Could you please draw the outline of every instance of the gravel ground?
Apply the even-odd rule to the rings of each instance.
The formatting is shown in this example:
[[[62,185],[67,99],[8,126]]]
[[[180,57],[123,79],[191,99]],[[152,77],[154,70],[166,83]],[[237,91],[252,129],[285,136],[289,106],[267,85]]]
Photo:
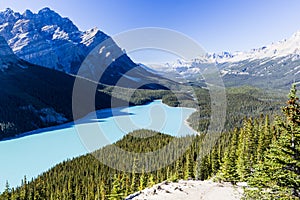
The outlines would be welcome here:
[[[185,200],[187,199],[190,200],[240,200],[243,195],[243,191],[242,187],[234,186],[230,183],[217,183],[210,180],[206,181],[191,181],[193,180],[185,181],[181,180],[175,183],[173,182],[164,182],[157,184],[150,188],[147,188],[139,192],[133,194],[127,197],[126,200]]]

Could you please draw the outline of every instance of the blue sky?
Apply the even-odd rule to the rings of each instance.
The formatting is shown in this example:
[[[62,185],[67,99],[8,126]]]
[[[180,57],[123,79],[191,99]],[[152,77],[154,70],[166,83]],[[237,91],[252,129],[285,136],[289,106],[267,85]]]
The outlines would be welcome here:
[[[22,0],[0,0],[0,10],[10,7],[14,10],[22,12],[27,8],[35,12],[42,8],[47,6],[56,11],[63,16],[69,17],[82,31],[93,27],[97,27],[109,35],[113,35],[129,29],[144,27],[160,27],[172,29],[183,33],[191,37],[204,47],[208,52],[234,51],[249,50],[253,48],[257,48],[263,45],[290,37],[293,33],[300,29],[300,2],[296,0],[203,0],[104,0]]]

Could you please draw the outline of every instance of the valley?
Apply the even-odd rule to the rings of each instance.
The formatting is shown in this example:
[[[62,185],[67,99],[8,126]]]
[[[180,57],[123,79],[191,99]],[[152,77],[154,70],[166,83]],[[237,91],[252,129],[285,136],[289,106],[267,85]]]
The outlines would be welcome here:
[[[300,77],[300,31],[296,32],[287,39],[247,51],[212,53],[199,52],[199,56],[188,60],[181,57],[174,61],[156,64],[139,64],[134,61],[132,52],[127,53],[111,36],[96,28],[82,30],[71,19],[48,7],[32,11],[27,9],[22,13],[9,8],[0,12],[0,152],[0,200],[81,200],[159,199],[210,198],[247,199],[300,199],[299,148],[300,106],[297,89]],[[174,38],[173,45],[185,49],[178,38]],[[158,42],[149,35],[144,41]],[[109,17],[104,20],[113,21],[113,16]],[[134,36],[128,43],[134,43]],[[182,197],[189,192],[193,195]],[[160,39],[161,43],[169,40]],[[86,23],[96,19],[90,18]]]
[[[61,125],[29,132],[22,135],[23,137],[13,139],[0,142],[0,152],[8,152],[0,155],[0,159],[6,162],[0,166],[0,190],[3,191],[5,186],[5,180],[8,180],[11,186],[17,186],[21,184],[20,180],[26,175],[28,179],[34,178],[51,167],[59,163],[72,158],[92,152],[100,148],[113,143],[117,141],[128,133],[138,129],[149,129],[176,136],[180,136],[188,134],[195,134],[195,131],[188,127],[185,121],[193,111],[194,109],[169,107],[156,100],[155,102],[141,106],[135,106],[128,108],[120,108],[106,109],[97,111],[97,120],[88,115],[74,123],[69,123]],[[100,130],[96,130],[96,134],[101,135],[103,134],[107,141],[100,141],[94,146],[90,146],[88,141],[84,139],[84,133],[78,132],[83,125],[87,129],[96,124]],[[154,115],[161,117],[154,119],[150,118]],[[175,121],[177,122],[176,126],[172,123]],[[23,151],[19,151],[16,149],[23,149]]]

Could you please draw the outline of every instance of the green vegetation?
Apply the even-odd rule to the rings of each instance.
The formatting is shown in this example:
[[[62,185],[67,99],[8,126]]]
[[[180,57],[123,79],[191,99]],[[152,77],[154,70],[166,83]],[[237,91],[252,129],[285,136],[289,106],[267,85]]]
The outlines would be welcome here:
[[[114,87],[92,82],[78,77],[78,81],[82,84],[82,95],[74,101],[72,98],[73,88],[75,77],[67,74],[46,68],[30,64],[23,61],[19,65],[29,66],[25,70],[15,64],[11,64],[8,71],[4,73],[0,73],[0,86],[2,94],[0,98],[0,140],[14,137],[25,132],[40,128],[52,126],[73,120],[72,107],[72,103],[80,109],[78,117],[82,117],[94,110],[87,109],[85,103],[86,93],[88,93],[90,88],[98,88],[97,92],[93,93],[95,97],[95,110],[120,106],[137,105],[143,104],[151,101],[155,99],[160,99],[170,91],[164,90],[155,90],[139,89],[135,90],[126,88],[115,87],[119,91],[119,95],[112,94]],[[47,109],[53,110],[53,112],[65,118],[65,121],[58,122],[54,120],[50,121],[43,120],[42,117],[48,114]]]
[[[127,173],[113,169],[104,165],[92,155],[87,155],[64,162],[44,173],[37,178],[29,182],[25,178],[21,187],[11,189],[8,186],[5,192],[1,195],[0,199],[53,199],[121,199],[125,196],[164,180],[177,180],[186,177],[194,178],[192,165],[197,157],[197,151],[196,144],[200,143],[202,139],[198,136],[191,136],[187,138],[176,138],[158,133],[153,131],[144,130],[140,130],[127,135],[115,144],[119,147],[127,151],[138,152],[146,152],[153,151],[168,144],[171,140],[179,148],[185,140],[193,139],[193,143],[189,148],[185,155],[191,155],[181,157],[176,161],[165,167],[154,172],[132,173]],[[113,159],[117,156],[114,152],[110,152],[111,148],[108,146],[95,152],[94,154],[104,154],[109,159]],[[137,166],[136,161],[129,161],[126,157],[123,162],[131,162],[133,171],[144,166]],[[174,147],[167,155],[163,155],[163,157],[168,157],[176,151]]]
[[[157,99],[162,99],[163,97],[171,94],[171,91],[167,90],[158,90],[138,89],[124,88],[116,86],[101,86],[103,87],[98,87],[98,91],[109,95],[110,96],[114,97],[114,98],[123,100],[129,104],[130,105],[140,105],[145,104]]]
[[[254,172],[249,180],[250,184],[257,190],[249,190],[247,194],[251,198],[255,198],[259,197],[263,199],[300,199],[300,106],[298,101],[299,99],[296,95],[296,88],[294,84],[289,95],[289,99],[287,103],[287,106],[282,109],[286,118],[285,120],[279,119],[276,120],[277,132],[273,133],[274,137],[272,142],[267,149],[262,157],[254,168]]]
[[[73,120],[72,107],[72,103],[81,109],[79,114],[80,118],[92,111],[87,109],[84,103],[85,94],[78,98],[76,102],[72,102],[72,94],[75,77],[53,70],[32,65],[27,63],[22,63],[29,68],[23,69],[14,65],[10,66],[11,72],[3,73],[0,74],[0,82],[2,94],[0,98],[0,105],[2,105],[0,111],[0,140],[17,136],[22,133],[40,128],[52,126]],[[211,111],[210,98],[208,90],[196,87],[191,92],[191,87],[178,84],[173,86],[175,90],[158,90],[136,89],[109,86],[101,84],[97,84],[84,79],[80,79],[84,94],[86,89],[98,87],[95,96],[95,109],[100,109],[121,106],[128,106],[139,105],[147,103],[157,99],[162,99],[163,102],[171,106],[198,107],[199,111],[190,117],[189,122],[194,129],[204,133],[209,124]],[[271,96],[267,96],[256,88],[243,88],[229,89],[227,94],[228,100],[228,109],[225,130],[230,130],[238,124],[241,124],[242,118],[249,113],[253,113],[254,117],[260,113],[273,112],[278,110],[278,97],[275,95]],[[63,122],[43,120],[43,116],[47,114],[47,109],[52,109],[53,112],[65,119]],[[270,98],[273,98],[272,104],[268,103]],[[194,101],[194,96],[197,97],[198,102]],[[199,115],[201,119],[199,123]]]
[[[200,135],[177,138],[148,130],[135,131],[127,135],[121,140],[115,143],[116,146],[128,152],[143,153],[151,152],[166,147],[167,151],[162,152],[161,159],[169,161],[169,165],[152,172],[147,172],[139,157],[131,158],[124,155],[116,155],[112,145],[107,146],[93,153],[66,161],[54,167],[33,180],[29,181],[25,177],[20,187],[10,188],[8,182],[5,192],[0,196],[0,200],[55,199],[121,199],[130,194],[165,180],[174,181],[181,179],[189,179],[204,180],[212,177],[216,180],[236,183],[242,181],[248,182],[249,186],[246,190],[245,199],[300,199],[300,193],[300,109],[295,86],[291,90],[287,104],[283,109],[283,116],[273,117],[279,110],[279,98],[275,99],[272,93],[264,93],[254,88],[233,88],[227,90],[229,118],[227,113],[227,129],[222,133],[214,133],[208,134],[203,131]],[[169,93],[164,91],[156,91],[161,93],[164,101],[177,106],[182,105],[178,99],[183,100],[186,105],[192,101],[189,95]],[[200,88],[197,93],[201,115],[209,118],[210,113],[209,96],[206,90]],[[121,168],[129,163],[131,173],[117,170],[101,163],[96,157],[101,158],[101,156],[112,161],[116,160],[121,156],[123,162],[117,163],[117,168]],[[191,142],[188,148],[184,150],[180,157],[174,160],[174,155],[185,145]],[[159,167],[159,160],[148,164],[154,167]],[[169,142],[175,147],[168,149]],[[146,96],[143,93],[133,95],[140,96]],[[119,100],[127,96],[118,96]],[[139,174],[137,169],[144,169]],[[107,93],[112,92],[106,89]]]
[[[226,101],[227,101],[225,126],[223,131],[230,131],[237,127],[241,127],[243,121],[245,117],[259,118],[261,114],[267,115],[271,116],[280,115],[280,108],[284,100],[284,96],[275,91],[264,91],[261,89],[248,86],[242,86],[244,87],[232,88],[226,88]],[[191,127],[201,133],[205,133],[206,132],[210,122],[211,110],[211,101],[209,91],[206,89],[194,87],[193,90],[193,95],[197,98],[194,100],[190,93],[172,93],[165,95],[162,99],[164,103],[170,106],[176,106],[197,108],[199,110],[194,113],[189,117],[188,121]]]
[[[264,121],[248,119],[244,122],[243,128],[238,132],[234,130],[229,143],[225,151],[220,170],[217,174],[218,177],[226,181],[236,182],[239,181],[247,181],[251,187],[246,188],[246,199],[299,199],[300,197],[300,119],[300,108],[295,86],[293,86],[290,92],[288,101],[286,106],[282,109],[285,116],[284,120],[279,117],[271,124],[267,115]],[[236,142],[238,138],[238,145]]]

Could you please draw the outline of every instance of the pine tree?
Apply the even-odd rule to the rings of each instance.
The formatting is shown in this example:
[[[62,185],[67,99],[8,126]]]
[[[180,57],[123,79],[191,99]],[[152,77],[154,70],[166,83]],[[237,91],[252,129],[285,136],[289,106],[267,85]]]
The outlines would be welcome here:
[[[238,175],[236,170],[237,154],[238,135],[238,129],[235,129],[231,138],[231,142],[225,154],[224,161],[224,162],[221,167],[221,176],[227,181],[233,182],[234,183],[238,181]]]
[[[147,187],[152,187],[155,183],[154,179],[153,174],[150,174],[148,180]]]
[[[257,153],[257,159],[256,157],[257,162],[259,162],[263,161],[264,155],[264,153],[271,143],[272,141],[272,133],[271,133],[269,117],[270,116],[266,115],[264,125],[262,129],[261,131],[260,129],[258,140],[258,145],[256,155]]]
[[[130,188],[130,179],[128,174],[124,172],[123,173],[122,180],[123,184],[122,187],[124,192],[124,196],[128,196]]]
[[[217,145],[217,146],[213,148],[211,155],[211,159],[212,171],[213,174],[216,174],[220,168],[220,162],[219,151],[220,145]]]
[[[27,197],[28,193],[27,184],[27,178],[28,177],[24,176],[24,180],[22,180],[21,186],[22,186],[20,194],[20,198],[23,199],[28,199],[28,195]]]
[[[140,191],[144,189],[146,185],[147,181],[146,183],[146,177],[143,169],[142,172],[140,176],[139,184],[138,189]]]
[[[252,130],[252,134],[250,136],[250,141],[249,145],[250,149],[249,148],[250,160],[250,172],[251,174],[254,170],[253,169],[254,166],[257,162],[257,153],[258,145],[261,129],[260,124],[258,120],[259,119],[255,119],[252,126],[253,126]]]
[[[270,148],[266,153],[264,163],[260,163],[256,168],[256,172],[250,182],[251,185],[259,188],[258,192],[249,192],[249,195],[258,195],[265,198],[290,199],[299,199],[300,197],[300,148],[300,108],[296,94],[296,87],[294,84],[289,95],[289,99],[287,103],[287,106],[282,109],[287,119],[284,123],[279,122],[280,126],[280,134],[276,140],[271,144]]]
[[[195,178],[195,180],[199,180],[200,176],[199,171],[200,173],[199,168],[199,163],[198,158],[194,163],[193,169],[193,173]]]
[[[99,190],[101,199],[104,200],[106,195],[105,186],[102,180],[100,184],[100,189]]]
[[[11,200],[11,191],[8,181],[6,181],[5,190],[3,193],[3,200]]]
[[[184,170],[184,177],[182,177],[186,180],[188,180],[191,176],[191,171],[190,167],[191,169],[191,164],[190,151],[187,151],[185,155],[185,159]]]
[[[114,200],[122,199],[123,195],[122,190],[120,184],[120,179],[117,174],[115,174],[113,179],[112,188],[111,193],[110,191],[109,199]]]
[[[130,192],[135,192],[136,190],[136,173],[135,175],[136,169],[136,159],[134,159],[132,168],[132,172],[131,175],[132,175],[131,179]]]
[[[238,175],[240,180],[243,181],[246,179],[247,168],[246,168],[248,160],[246,152],[246,139],[245,132],[242,128],[240,131],[240,133],[238,145],[237,156],[238,154],[237,162],[236,166]]]
[[[239,142],[237,153],[238,157],[237,162],[237,172],[241,181],[247,181],[248,178],[251,174],[255,161],[255,156],[253,155],[256,150],[256,138],[253,123],[251,118],[249,119],[244,121],[244,125],[239,137]]]
[[[211,166],[210,164],[208,155],[206,155],[202,157],[199,163],[200,163],[199,168],[200,180],[206,180],[211,174]]]

